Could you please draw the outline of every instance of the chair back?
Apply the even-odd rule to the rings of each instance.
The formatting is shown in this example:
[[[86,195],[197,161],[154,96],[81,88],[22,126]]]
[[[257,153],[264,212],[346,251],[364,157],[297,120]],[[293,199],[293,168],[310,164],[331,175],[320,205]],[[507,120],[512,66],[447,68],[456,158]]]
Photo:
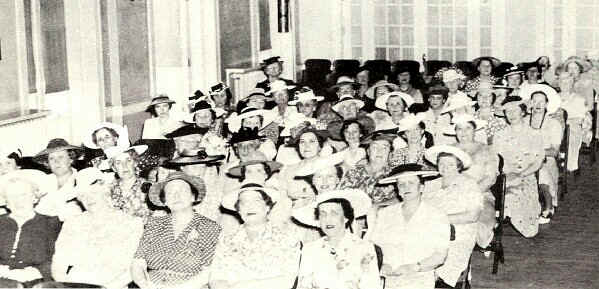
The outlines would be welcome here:
[[[449,67],[453,64],[451,62],[444,60],[427,60],[426,63],[426,68],[427,66],[426,72],[428,76],[433,76],[437,73],[436,72],[443,68]]]
[[[459,69],[463,72],[465,76],[470,77],[473,75],[476,69],[471,61],[458,61],[454,63],[454,66]]]

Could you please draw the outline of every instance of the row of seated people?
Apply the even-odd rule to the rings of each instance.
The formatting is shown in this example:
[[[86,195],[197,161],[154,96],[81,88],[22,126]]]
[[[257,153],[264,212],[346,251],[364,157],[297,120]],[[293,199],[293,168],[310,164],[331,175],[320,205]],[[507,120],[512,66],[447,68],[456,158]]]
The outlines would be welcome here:
[[[548,221],[557,202],[556,144],[560,143],[565,122],[563,102],[565,87],[559,93],[545,84],[531,85],[530,93],[507,94],[514,89],[480,83],[474,100],[459,92],[463,78],[455,68],[442,72],[442,83],[425,91],[422,102],[388,84],[374,87],[371,101],[359,97],[359,85],[352,76],[340,76],[330,90],[339,98],[333,103],[306,87],[297,87],[289,81],[271,78],[271,72],[282,73],[279,59],[270,59],[262,65],[268,79],[239,103],[239,110],[231,108],[231,93],[225,85],[214,86],[208,96],[193,98],[190,113],[181,122],[170,114],[174,102],[164,95],[154,98],[147,109],[155,116],[144,123],[143,139],[131,147],[126,127],[104,122],[91,129],[83,146],[74,146],[59,138],[49,142],[46,149],[32,157],[2,153],[2,193],[6,214],[1,217],[0,258],[0,278],[16,280],[30,285],[41,280],[90,283],[109,287],[123,287],[132,282],[139,287],[218,288],[291,288],[296,281],[296,288],[379,288],[379,275],[385,276],[387,288],[433,288],[436,278],[453,287],[466,267],[475,243],[484,249],[492,241],[495,224],[495,202],[490,190],[498,174],[499,154],[504,160],[508,186],[505,214],[524,237],[535,237],[541,223]],[[544,202],[542,211],[535,175],[538,171]],[[455,240],[450,241],[450,224],[455,230]],[[424,176],[441,175],[425,182]]]

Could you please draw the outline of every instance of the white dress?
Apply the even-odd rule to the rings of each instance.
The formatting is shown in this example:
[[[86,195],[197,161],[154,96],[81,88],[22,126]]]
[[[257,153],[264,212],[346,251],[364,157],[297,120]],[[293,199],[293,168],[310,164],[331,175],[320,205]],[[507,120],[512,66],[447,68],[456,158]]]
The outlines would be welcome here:
[[[163,124],[161,123],[159,118],[154,117],[146,120],[144,122],[142,133],[142,139],[167,139],[163,136],[175,130],[183,125],[180,121],[178,121],[173,118],[169,118],[167,122]]]
[[[49,184],[50,191],[40,199],[35,209],[37,213],[49,216],[57,216],[62,222],[77,215],[81,214],[82,211],[75,201],[69,201],[77,197],[77,193],[75,190],[75,180],[77,173],[76,169],[72,169],[72,175],[62,187],[58,188],[58,180],[54,174],[49,174],[45,177],[49,178],[46,183]]]

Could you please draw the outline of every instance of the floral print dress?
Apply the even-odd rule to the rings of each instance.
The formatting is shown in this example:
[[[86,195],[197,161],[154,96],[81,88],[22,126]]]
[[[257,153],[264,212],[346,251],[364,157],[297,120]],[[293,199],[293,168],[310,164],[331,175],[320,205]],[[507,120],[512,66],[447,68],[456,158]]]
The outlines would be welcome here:
[[[146,194],[142,190],[142,186],[145,181],[143,178],[137,178],[130,189],[123,189],[121,185],[121,181],[117,179],[113,184],[110,195],[111,202],[113,207],[130,215],[146,219],[150,214],[150,208],[149,210]]]
[[[377,184],[380,179],[388,175],[391,170],[390,166],[385,167],[382,171],[375,175],[371,175],[367,170],[366,165],[360,164],[346,172],[338,185],[338,189],[360,189],[367,193],[371,198],[374,204],[385,202],[395,198],[395,191],[393,185],[386,185],[382,186]]]

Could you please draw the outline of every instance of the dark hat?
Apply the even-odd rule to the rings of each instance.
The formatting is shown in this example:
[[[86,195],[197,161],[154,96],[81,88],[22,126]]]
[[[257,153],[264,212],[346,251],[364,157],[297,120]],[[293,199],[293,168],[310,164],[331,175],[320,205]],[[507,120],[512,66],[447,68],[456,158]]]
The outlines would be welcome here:
[[[191,96],[188,98],[190,102],[193,101],[198,101],[202,99],[205,96],[201,90],[196,90],[193,96]]]
[[[242,168],[250,165],[261,164],[268,166],[271,171],[272,172],[276,171],[282,168],[282,164],[278,162],[269,160],[261,151],[254,151],[249,155],[245,161],[241,162],[236,166],[229,169],[228,174],[231,176],[239,178],[242,174]]]
[[[233,133],[231,138],[229,141],[230,144],[234,144],[249,141],[256,140],[260,140],[264,138],[264,137],[259,135],[259,130],[256,128],[251,129],[251,128],[242,127],[237,133]]]
[[[195,202],[197,203],[201,202],[204,198],[206,193],[206,188],[202,178],[190,176],[182,172],[174,172],[169,174],[165,180],[161,182],[156,183],[152,185],[149,191],[148,196],[151,203],[159,207],[165,207],[166,205],[160,200],[160,196],[161,192],[164,188],[168,182],[175,180],[182,180],[188,183],[193,190],[197,190],[198,193]]]
[[[179,128],[165,135],[165,137],[170,139],[191,135],[198,134],[202,135],[206,133],[208,129],[204,130],[200,129],[202,128],[198,128],[193,125],[186,125],[184,126]]]
[[[512,75],[523,75],[524,73],[524,72],[521,68],[516,65],[512,65],[512,66],[507,68],[504,72],[503,77],[506,78]]]
[[[428,109],[427,105],[423,103],[414,103],[408,107],[408,112],[412,114],[423,113],[427,111]]]
[[[364,134],[361,138],[364,138],[369,135],[374,131],[375,131],[376,125],[373,119],[366,115],[362,115],[355,118],[343,120],[336,120],[329,123],[327,129],[331,138],[335,140],[343,140],[343,136],[341,130],[344,124],[351,122],[357,122],[361,129]]]
[[[170,159],[173,155],[176,149],[176,145],[173,139],[139,139],[133,146],[142,145],[147,145],[148,149],[145,154],[151,155],[155,155],[161,157]]]
[[[218,161],[222,160],[226,157],[223,155],[207,155],[205,148],[201,148],[194,154],[183,154],[176,158],[166,163],[171,166],[183,166],[197,164],[203,164],[214,163]]]
[[[43,162],[46,156],[54,152],[66,150],[73,150],[79,152],[81,152],[83,149],[80,147],[70,145],[67,141],[61,138],[57,138],[50,140],[46,148],[34,156],[34,161],[39,162]]]
[[[394,182],[401,177],[410,176],[433,176],[438,174],[438,172],[429,170],[423,170],[423,166],[413,163],[406,164],[400,165],[394,168],[388,175],[388,176],[384,178],[379,181],[380,184],[386,184]]]
[[[229,88],[225,83],[220,82],[220,83],[217,84],[212,86],[210,89],[209,94],[214,94],[219,93]]]
[[[287,144],[290,146],[295,146],[299,144],[300,137],[304,134],[307,133],[311,132],[315,134],[317,138],[319,138],[323,140],[326,140],[329,136],[328,130],[324,127],[318,127],[309,123],[308,124],[299,130],[295,135],[295,137],[290,139]]]
[[[165,103],[171,104],[175,103],[175,101],[170,99],[168,95],[162,94],[158,96],[153,98],[151,102],[147,107],[145,111],[151,113],[153,109],[154,106],[158,104]]]
[[[481,61],[486,60],[490,62],[494,68],[499,66],[501,63],[501,61],[497,58],[490,56],[482,56],[477,58],[472,61],[474,67],[477,68],[480,64]]]
[[[393,129],[389,130],[381,130],[375,131],[365,137],[360,143],[363,145],[369,145],[373,142],[375,141],[382,140],[387,141],[392,147],[394,139],[398,136],[396,131],[394,134]]]
[[[446,99],[448,96],[448,92],[449,92],[448,88],[442,85],[438,84],[436,84],[428,89],[424,94],[427,96],[425,97],[429,97],[432,95],[443,95]]]
[[[205,100],[201,100],[201,101],[196,102],[194,106],[191,110],[192,113],[194,113],[200,110],[208,109],[212,110],[212,106],[206,101]]]
[[[260,63],[260,67],[263,69],[267,66],[274,63],[284,63],[282,62],[284,61],[280,60],[280,56],[273,56],[275,57],[271,57],[264,60],[262,61],[264,62]]]

